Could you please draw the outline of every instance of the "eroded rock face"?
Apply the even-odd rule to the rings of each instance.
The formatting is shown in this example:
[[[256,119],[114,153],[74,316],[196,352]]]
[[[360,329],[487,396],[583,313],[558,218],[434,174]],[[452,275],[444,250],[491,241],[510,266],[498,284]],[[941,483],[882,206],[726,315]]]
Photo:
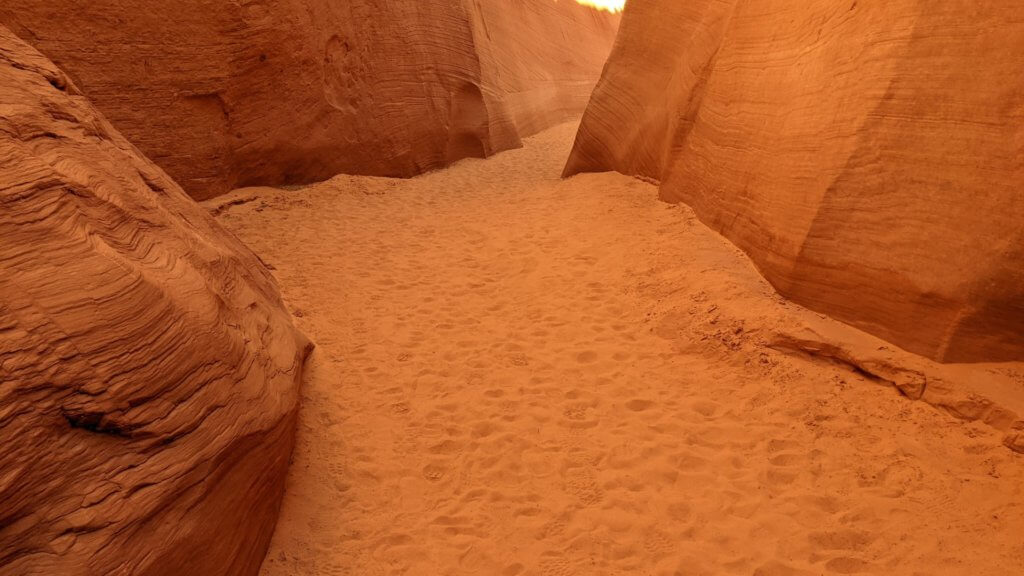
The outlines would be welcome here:
[[[1024,54],[1024,6],[1003,2],[835,2],[828,0],[740,0],[712,1],[630,0],[623,18],[621,34],[583,122],[566,174],[607,169],[659,179],[663,199],[691,204],[701,219],[740,246],[782,294],[931,358],[949,362],[1024,360],[1024,111],[1024,85],[1019,80],[1020,57]]]
[[[419,0],[413,3],[378,0],[270,0],[266,2],[96,0],[86,3],[63,0],[9,0],[0,5],[0,21],[56,62],[125,136],[199,200],[245,185],[301,183],[325,179],[341,173],[407,177],[440,167],[465,156],[481,156],[520,145],[520,138],[582,111],[613,41],[619,17],[565,0]]]
[[[487,0],[466,3],[471,8],[474,42],[481,66],[480,79],[490,116],[490,132],[498,148],[520,147],[519,138],[534,134],[559,123],[578,118],[585,108],[613,44],[620,16],[581,5],[571,0],[531,0],[520,2]]]
[[[257,258],[132,146],[87,101],[58,68],[0,26],[0,574],[138,575],[251,574],[258,569],[275,523],[293,439],[300,373],[310,343],[294,329],[272,279]]]

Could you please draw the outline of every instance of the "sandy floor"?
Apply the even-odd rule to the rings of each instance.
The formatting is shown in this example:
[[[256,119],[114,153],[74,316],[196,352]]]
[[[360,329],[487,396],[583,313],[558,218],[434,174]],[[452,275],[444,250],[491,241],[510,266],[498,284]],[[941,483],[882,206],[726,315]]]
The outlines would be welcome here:
[[[649,575],[942,574],[1007,576],[1024,573],[1024,458],[1001,446],[1002,436],[985,424],[965,422],[840,366],[779,352],[767,345],[771,335],[812,314],[776,297],[737,250],[698,223],[687,209],[659,203],[653,186],[619,175],[585,175],[565,182],[557,179],[575,129],[567,124],[531,139],[525,148],[408,181],[347,177],[298,191],[241,190],[219,217],[273,267],[299,326],[318,343],[306,388],[298,444],[282,514],[263,575]],[[998,368],[1024,381],[1020,365]]]

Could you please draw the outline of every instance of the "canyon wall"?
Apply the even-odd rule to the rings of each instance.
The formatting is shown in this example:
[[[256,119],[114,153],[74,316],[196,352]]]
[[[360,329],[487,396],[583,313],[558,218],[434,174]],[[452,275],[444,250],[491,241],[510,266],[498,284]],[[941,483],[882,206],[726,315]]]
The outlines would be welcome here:
[[[493,0],[472,2],[472,28],[481,66],[481,80],[492,119],[492,133],[502,133],[506,124],[517,136],[529,136],[559,123],[577,119],[586,106],[613,44],[620,16],[581,5],[572,0],[547,1],[541,0],[512,2]]]
[[[1024,101],[1019,65],[1024,54],[1024,5],[995,0],[899,1],[763,0],[629,0],[614,51],[583,120],[566,172],[613,170],[660,180],[663,199],[690,204],[701,219],[739,246],[783,295],[928,357],[947,362],[1024,360]]]
[[[480,157],[520,145],[520,138],[581,112],[613,42],[619,17],[565,0],[422,0],[415,2],[387,2],[383,0],[269,0],[265,2],[97,0],[85,3],[68,0],[9,0],[0,5],[0,21],[63,68],[102,112],[131,141],[198,200],[244,185],[307,183],[342,173],[409,177],[469,156]]]
[[[275,524],[294,435],[300,376],[310,343],[294,329],[273,280],[254,254],[221,228],[164,173],[115,130],[58,68],[0,25],[0,574],[109,575],[256,574]]]

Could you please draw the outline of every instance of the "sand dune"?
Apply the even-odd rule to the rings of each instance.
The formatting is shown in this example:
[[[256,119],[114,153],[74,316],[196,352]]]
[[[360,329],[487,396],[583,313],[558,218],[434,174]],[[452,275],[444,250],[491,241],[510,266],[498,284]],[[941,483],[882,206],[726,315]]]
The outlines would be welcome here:
[[[297,446],[280,522],[262,571],[266,576],[415,575],[801,575],[805,574],[1006,575],[1021,573],[1024,557],[1024,458],[1003,445],[1005,433],[1022,410],[1011,403],[1024,383],[1022,364],[937,367],[777,297],[738,249],[700,224],[688,208],[660,203],[655,186],[617,174],[593,174],[558,180],[576,126],[564,125],[527,140],[527,147],[410,180],[341,176],[320,185],[297,190],[245,189],[209,205],[276,273],[298,326],[318,343],[304,390]],[[910,401],[885,380],[898,381],[902,361],[915,362],[929,384],[921,395],[932,403]],[[793,354],[793,341],[819,356]]]

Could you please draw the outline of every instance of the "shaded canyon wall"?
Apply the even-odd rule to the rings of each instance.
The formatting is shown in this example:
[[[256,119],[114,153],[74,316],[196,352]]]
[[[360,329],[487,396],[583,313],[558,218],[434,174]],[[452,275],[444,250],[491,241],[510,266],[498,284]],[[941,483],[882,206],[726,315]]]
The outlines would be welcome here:
[[[294,438],[301,370],[310,344],[295,328],[280,299],[275,282],[256,257],[111,126],[59,69],[0,25],[0,574],[111,575],[254,574],[258,570],[275,524]]]
[[[269,0],[265,2],[97,0],[85,3],[62,0],[9,0],[0,5],[0,21],[63,68],[122,133],[199,200],[243,185],[303,183],[322,180],[340,173],[409,177],[468,156],[483,156],[520,145],[520,138],[582,112],[613,41],[619,17],[563,0],[420,0],[412,3],[378,0]]]
[[[613,170],[660,180],[663,199],[690,204],[701,219],[742,248],[783,295],[931,358],[947,362],[1024,360],[1024,101],[1020,64],[1024,51],[1024,5],[996,0],[900,1],[763,0],[629,0],[619,38],[583,120],[566,172]]]

